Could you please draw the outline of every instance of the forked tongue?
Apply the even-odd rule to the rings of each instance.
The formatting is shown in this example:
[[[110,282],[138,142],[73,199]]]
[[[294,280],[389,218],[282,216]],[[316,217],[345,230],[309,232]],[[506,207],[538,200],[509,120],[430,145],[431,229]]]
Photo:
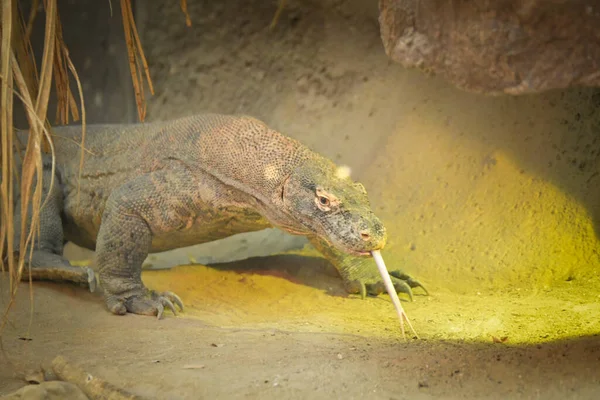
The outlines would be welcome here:
[[[401,304],[398,296],[388,272],[384,261],[379,250],[370,251],[375,261],[385,286],[387,292],[391,298],[393,304],[397,312],[400,322],[403,337],[406,341],[406,337],[404,323],[405,319],[411,330],[417,338],[419,338]]]

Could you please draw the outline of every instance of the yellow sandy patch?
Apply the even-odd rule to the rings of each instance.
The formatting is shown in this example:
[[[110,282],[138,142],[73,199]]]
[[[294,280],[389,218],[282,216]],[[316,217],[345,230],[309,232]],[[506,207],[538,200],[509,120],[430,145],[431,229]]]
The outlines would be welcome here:
[[[515,160],[511,151],[487,145],[453,133],[451,129],[439,122],[407,117],[401,131],[392,136],[363,181],[369,182],[369,194],[388,231],[388,244],[383,253],[388,266],[398,265],[427,282],[446,286],[465,294],[487,289],[528,288],[545,289],[568,280],[596,276],[600,268],[600,244],[594,230],[594,221],[586,208],[572,195],[566,193],[550,180],[540,177],[539,172]],[[410,152],[399,151],[410,141]]]
[[[292,282],[296,279],[273,271],[253,272],[222,271],[198,265],[178,267],[172,270],[143,272],[143,279],[148,286],[157,290],[171,290],[180,295],[186,306],[186,311],[180,316],[200,319],[209,324],[229,328],[316,332],[330,332],[382,337],[396,337],[401,340],[399,325],[393,306],[387,295],[362,300],[355,296],[334,296],[308,285]],[[425,339],[446,339],[488,341],[506,339],[507,344],[548,341],[560,338],[596,334],[600,333],[600,285],[577,286],[566,283],[550,292],[533,293],[523,290],[497,294],[474,293],[468,296],[455,294],[443,289],[435,289],[432,297],[417,296],[413,304],[405,301],[403,305],[419,335]]]

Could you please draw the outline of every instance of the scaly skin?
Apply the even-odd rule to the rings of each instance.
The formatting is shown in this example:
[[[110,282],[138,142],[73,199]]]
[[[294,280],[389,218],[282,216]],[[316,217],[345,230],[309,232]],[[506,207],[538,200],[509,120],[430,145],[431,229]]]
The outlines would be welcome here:
[[[65,240],[95,250],[96,263],[108,310],[116,314],[132,313],[161,316],[165,307],[175,312],[174,304],[184,308],[179,298],[171,292],[157,293],[146,288],[141,281],[141,266],[148,254],[211,241],[244,232],[255,231],[274,226],[294,234],[305,235],[337,267],[349,293],[380,294],[385,289],[369,252],[383,248],[386,240],[385,227],[372,211],[364,187],[341,174],[333,163],[294,140],[271,129],[262,122],[250,117],[205,114],[164,122],[128,125],[93,125],[87,127],[85,163],[79,183],[80,127],[56,127],[53,133],[56,146],[56,177],[54,189],[49,193],[50,159],[44,161],[44,196],[49,195],[49,201],[42,211],[40,237],[37,242],[31,267],[33,279],[63,280],[87,284],[93,290],[97,282],[92,270],[73,267],[61,256]],[[397,291],[406,293],[412,298],[411,288],[422,285],[405,274],[395,270],[392,274]]]

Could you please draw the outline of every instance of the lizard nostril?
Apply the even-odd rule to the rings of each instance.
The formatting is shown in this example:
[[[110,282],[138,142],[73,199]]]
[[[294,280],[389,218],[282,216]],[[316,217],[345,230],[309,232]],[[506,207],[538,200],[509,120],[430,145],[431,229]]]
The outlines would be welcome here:
[[[370,235],[367,231],[362,231],[360,234],[362,239],[365,241],[366,241],[370,240],[371,236]]]

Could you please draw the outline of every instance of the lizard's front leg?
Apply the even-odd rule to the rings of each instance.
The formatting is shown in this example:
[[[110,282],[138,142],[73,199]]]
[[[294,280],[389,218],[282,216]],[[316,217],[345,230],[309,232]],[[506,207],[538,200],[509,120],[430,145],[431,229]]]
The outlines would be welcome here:
[[[379,295],[385,291],[385,287],[384,283],[372,257],[359,257],[347,254],[331,246],[323,240],[316,237],[309,237],[310,241],[316,249],[324,255],[334,266],[338,271],[344,282],[344,286],[349,293],[361,294],[363,298],[367,295]],[[393,283],[397,293],[406,293],[412,301],[413,298],[412,289],[420,287],[428,294],[427,289],[418,281],[400,270],[389,271]]]
[[[175,174],[160,171],[135,178],[112,192],[107,201],[98,235],[95,254],[107,306],[111,312],[122,315],[128,312],[137,314],[162,316],[165,306],[176,313],[173,302],[183,309],[183,304],[178,296],[170,292],[158,293],[145,287],[141,279],[142,264],[150,250],[153,233],[169,231],[180,225],[177,214],[174,210],[182,211],[180,205],[172,203],[182,196],[181,188],[170,187],[180,181]]]

